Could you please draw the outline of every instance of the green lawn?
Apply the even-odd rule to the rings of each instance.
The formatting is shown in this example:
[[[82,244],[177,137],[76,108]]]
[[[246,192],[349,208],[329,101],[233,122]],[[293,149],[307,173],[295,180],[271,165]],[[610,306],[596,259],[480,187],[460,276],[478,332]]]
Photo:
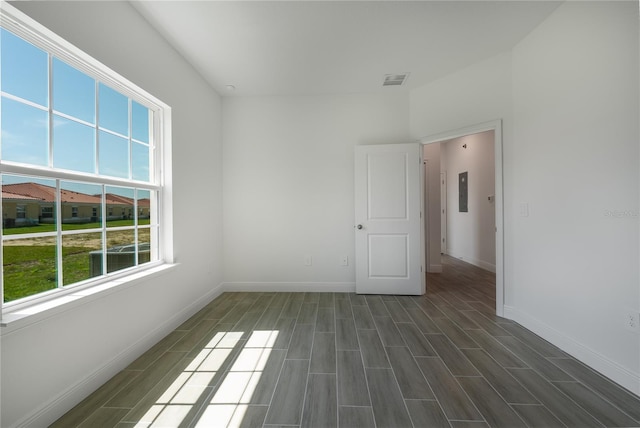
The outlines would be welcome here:
[[[57,288],[55,237],[25,238],[24,243],[29,245],[4,245],[3,249],[4,283],[4,301],[8,302]],[[63,250],[63,268],[64,285],[69,285],[90,278],[90,251],[101,249],[101,232],[74,235],[67,235]],[[133,230],[109,231],[107,239],[107,246],[112,247],[118,245],[133,243]],[[3,234],[18,234],[54,231],[55,225],[38,225],[38,226],[4,229]],[[65,230],[76,230],[96,228],[101,228],[101,223],[65,225]],[[150,230],[141,228],[139,235],[140,242],[150,242]],[[132,220],[117,220],[108,222],[108,226],[128,226],[133,224]],[[140,220],[140,224],[149,224],[149,220]],[[19,241],[11,241],[16,244],[23,243]]]
[[[38,225],[21,227],[9,228],[3,229],[3,234],[10,235],[31,233],[54,232],[56,229],[54,224],[40,224]],[[95,223],[73,224],[63,224],[63,230],[74,230],[93,229],[102,227],[101,222],[93,222]],[[108,227],[133,226],[133,220],[115,220],[106,222]],[[139,219],[139,225],[150,225],[150,220],[148,219]]]
[[[48,245],[46,246],[5,246],[3,250],[4,262],[4,300],[6,302],[57,288],[55,246]],[[64,247],[63,252],[63,261],[65,277],[65,283],[69,284],[89,278],[89,264],[88,247]]]

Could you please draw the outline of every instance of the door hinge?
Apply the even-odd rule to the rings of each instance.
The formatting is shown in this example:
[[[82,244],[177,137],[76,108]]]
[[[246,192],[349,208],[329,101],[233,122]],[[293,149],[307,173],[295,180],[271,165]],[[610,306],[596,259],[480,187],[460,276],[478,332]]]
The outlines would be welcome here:
[[[421,272],[423,272],[423,266],[421,266]]]

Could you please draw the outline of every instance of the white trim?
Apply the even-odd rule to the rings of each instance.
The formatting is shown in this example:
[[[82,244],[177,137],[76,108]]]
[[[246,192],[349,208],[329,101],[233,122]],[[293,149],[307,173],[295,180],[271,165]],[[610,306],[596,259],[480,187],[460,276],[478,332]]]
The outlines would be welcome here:
[[[504,305],[504,316],[509,319],[516,321],[524,327],[571,355],[588,366],[636,395],[640,395],[640,374],[632,371],[622,366],[615,361],[582,344],[571,337],[566,335],[545,323],[513,307]]]
[[[504,276],[504,209],[503,190],[504,186],[503,179],[503,155],[502,120],[499,119],[491,121],[485,122],[428,136],[418,140],[423,145],[452,139],[464,136],[492,130],[494,131],[495,180],[495,204],[496,208],[495,212],[496,234],[496,264],[495,268],[496,278],[496,315],[503,316],[504,312],[504,295],[505,291]]]
[[[355,282],[225,282],[223,285],[225,291],[234,292],[242,291],[243,292],[326,292],[355,293]]]
[[[68,290],[56,289],[43,293],[41,298],[36,297],[25,302],[19,302],[12,306],[4,308],[0,322],[3,336],[30,325],[40,322],[93,300],[99,299],[115,292],[123,291],[142,282],[161,274],[179,265],[178,264],[166,264],[144,266],[135,270],[135,271],[113,277],[106,277],[106,281],[94,282],[69,288]]]
[[[150,223],[159,225],[161,224],[159,237],[160,249],[159,259],[169,263],[174,263],[173,218],[173,187],[172,164],[172,112],[171,108],[167,106],[163,115],[153,115],[154,120],[158,120],[157,130],[160,135],[156,136],[163,142],[159,151],[155,138],[152,146],[153,150],[153,154],[156,158],[154,170],[149,173],[156,174],[157,182],[163,188],[161,192],[150,192]],[[157,207],[153,214],[152,210],[154,195],[155,195]]]
[[[496,265],[477,259],[469,257],[449,251],[448,250],[446,254],[450,256],[483,269],[491,272],[496,273]]]
[[[9,161],[0,161],[0,166],[3,174],[19,175],[26,176],[36,176],[48,179],[59,179],[65,181],[72,181],[98,185],[103,184],[114,187],[125,187],[130,188],[135,187],[148,190],[160,190],[160,185],[152,183],[106,176],[101,176],[97,174],[78,172],[67,170],[21,164]]]
[[[39,408],[33,411],[17,422],[14,426],[48,426],[76,405],[118,373],[124,369],[153,346],[217,297],[224,291],[221,283],[206,294],[179,312],[174,314],[159,326],[118,354],[108,362],[95,370],[88,376],[61,392]]]

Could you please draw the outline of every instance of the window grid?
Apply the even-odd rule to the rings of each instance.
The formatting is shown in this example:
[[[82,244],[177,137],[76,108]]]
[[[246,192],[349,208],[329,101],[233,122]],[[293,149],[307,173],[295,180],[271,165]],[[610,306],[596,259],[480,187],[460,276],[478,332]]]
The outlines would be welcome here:
[[[150,246],[151,262],[161,263],[162,244],[159,240],[160,203],[162,196],[160,158],[155,145],[164,125],[161,117],[156,116],[169,107],[161,104],[157,107],[149,106],[145,100],[138,97],[139,90],[132,90],[117,81],[119,77],[113,77],[111,72],[105,74],[110,78],[104,80],[105,72],[99,69],[95,72],[95,64],[78,59],[63,48],[54,45],[47,39],[39,40],[41,35],[15,25],[4,16],[0,16],[0,27],[47,53],[47,107],[0,90],[0,96],[47,113],[47,166],[31,165],[19,162],[0,160],[0,170],[3,174],[55,180],[55,202],[47,207],[46,213],[55,213],[56,231],[8,235],[2,234],[2,242],[21,239],[56,237],[56,290],[64,287],[64,268],[63,237],[79,234],[100,233],[102,252],[102,278],[108,275],[107,254],[107,232],[133,230],[134,268],[140,264],[139,254],[140,236],[139,229],[148,230],[151,242],[156,241]],[[89,123],[72,115],[55,110],[53,100],[53,62],[55,57],[94,79],[95,103],[95,124]],[[93,128],[95,137],[94,144],[94,174],[55,168],[54,149],[55,117],[63,118]],[[101,186],[101,227],[81,230],[63,230],[63,204],[61,182],[71,180]],[[99,126],[99,87],[101,83],[126,97],[128,108],[128,137]],[[128,144],[128,171],[127,178],[100,175],[100,130],[124,138]],[[125,186],[133,191],[132,205],[129,209],[130,216],[126,215],[126,208],[123,212],[133,223],[129,226],[107,228],[107,211],[112,211],[107,206],[107,186]],[[147,109],[148,141],[141,141],[133,137],[133,101]],[[148,148],[147,181],[134,180],[134,143]],[[148,193],[150,200],[149,224],[140,225],[138,212],[142,212],[138,201],[140,191]],[[20,303],[49,294],[45,291],[19,299]],[[4,285],[0,289],[0,301],[4,307]],[[45,209],[43,205],[39,214],[44,218]],[[0,248],[0,259],[3,259],[3,244]],[[73,208],[74,218],[78,215],[77,208]],[[88,281],[81,281],[70,285],[82,284]]]
[[[53,116],[53,65],[53,57],[49,52],[47,61],[48,67],[47,73],[48,79],[48,97],[47,101],[48,105],[48,165],[50,169],[54,167],[53,151],[54,149],[53,142],[54,125]]]

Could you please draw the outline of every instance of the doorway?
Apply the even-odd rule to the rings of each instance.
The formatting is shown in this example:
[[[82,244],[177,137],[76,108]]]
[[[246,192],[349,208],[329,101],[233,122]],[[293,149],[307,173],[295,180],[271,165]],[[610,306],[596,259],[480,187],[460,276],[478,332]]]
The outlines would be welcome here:
[[[449,256],[495,273],[495,310],[497,315],[503,316],[504,310],[503,198],[502,163],[502,142],[501,121],[497,120],[423,138],[421,142],[425,153],[425,207],[425,249],[427,272],[441,272],[443,268],[442,260],[450,260]],[[477,170],[483,165],[488,166],[493,165],[493,180],[488,180]],[[483,146],[492,145],[492,155],[483,154],[485,158],[472,160]],[[465,195],[458,191],[466,186],[470,191]],[[443,232],[443,217],[448,229]],[[444,188],[446,192],[445,197],[441,194]]]

